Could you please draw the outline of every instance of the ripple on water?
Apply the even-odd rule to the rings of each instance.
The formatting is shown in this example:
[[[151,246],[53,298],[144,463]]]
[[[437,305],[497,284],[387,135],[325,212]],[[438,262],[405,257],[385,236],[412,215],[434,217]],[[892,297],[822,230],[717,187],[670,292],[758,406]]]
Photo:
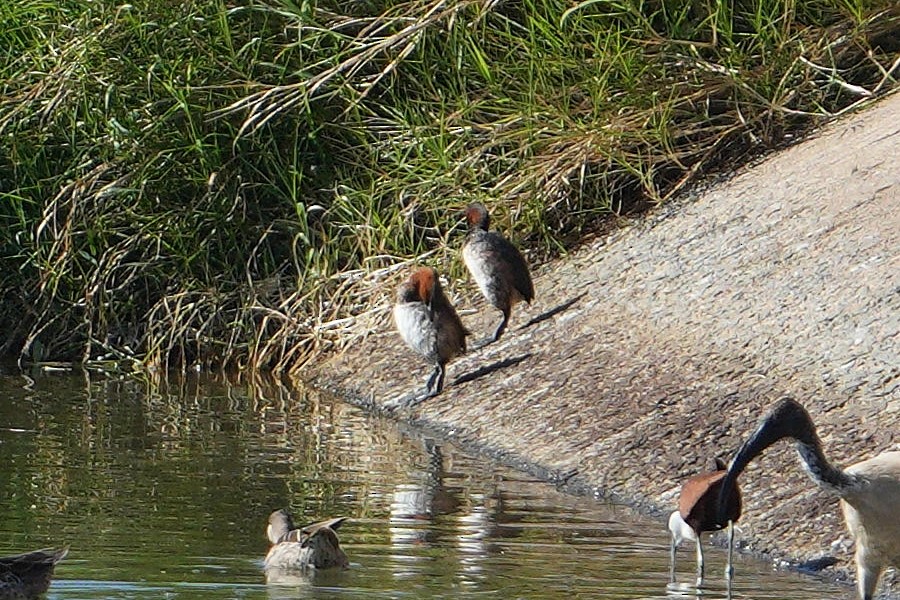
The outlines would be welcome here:
[[[694,551],[688,544],[679,552],[678,584],[668,583],[668,535],[663,520],[648,520],[624,508],[559,493],[549,486],[438,441],[399,431],[395,425],[328,398],[275,385],[233,385],[193,379],[155,390],[136,382],[57,376],[39,378],[26,389],[19,378],[0,378],[0,391],[8,400],[0,405],[0,491],[5,515],[0,525],[0,553],[9,554],[39,547],[69,544],[71,554],[59,565],[49,599],[134,598],[526,598],[579,597],[647,599],[698,597],[693,581]],[[266,586],[260,563],[268,547],[263,533],[270,510],[290,505],[299,523],[340,515],[351,517],[339,532],[353,565],[348,571],[326,572]],[[734,599],[789,598],[793,600],[852,597],[851,589],[790,573],[773,572],[766,564],[740,557],[734,591]],[[724,598],[724,552],[710,547],[704,598]]]

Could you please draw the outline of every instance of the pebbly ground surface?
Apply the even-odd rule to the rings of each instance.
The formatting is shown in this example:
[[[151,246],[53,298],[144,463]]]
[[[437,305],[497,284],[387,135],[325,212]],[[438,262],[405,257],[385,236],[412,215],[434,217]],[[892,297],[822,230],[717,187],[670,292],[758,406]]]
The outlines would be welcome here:
[[[502,339],[451,363],[444,393],[396,416],[431,428],[576,491],[616,498],[660,517],[661,529],[684,479],[706,469],[712,456],[729,458],[774,400],[790,394],[806,405],[817,424],[829,458],[841,467],[900,446],[900,93],[861,112],[829,125],[813,138],[744,169],[725,183],[631,222],[565,258],[536,270],[536,303],[514,309],[512,327]],[[817,489],[802,471],[792,447],[783,441],[753,463],[742,478],[745,508],[740,537],[742,548],[792,562],[831,554],[842,560],[837,567],[852,575],[852,551],[836,499]],[[301,374],[314,384],[377,410],[393,398],[423,386],[431,368],[405,348],[392,327],[386,302],[372,334],[337,356]],[[479,339],[492,331],[500,315],[472,295],[455,299],[467,325]],[[526,327],[529,320],[555,310],[559,312]]]

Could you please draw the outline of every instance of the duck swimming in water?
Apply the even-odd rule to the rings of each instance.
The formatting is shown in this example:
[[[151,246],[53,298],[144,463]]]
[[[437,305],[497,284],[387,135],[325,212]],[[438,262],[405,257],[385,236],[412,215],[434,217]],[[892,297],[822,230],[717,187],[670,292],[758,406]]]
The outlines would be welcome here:
[[[344,568],[349,567],[349,560],[341,548],[336,531],[347,518],[341,517],[315,523],[299,529],[295,528],[290,513],[281,509],[270,514],[267,530],[267,537],[272,545],[265,559],[264,569],[301,570],[312,568],[321,569],[337,567]]]
[[[444,294],[435,269],[428,267],[420,267],[413,271],[408,280],[399,286],[393,313],[396,328],[407,345],[434,365],[434,370],[427,381],[424,392],[405,400],[404,404],[409,406],[436,395],[443,389],[446,364],[453,358],[465,352],[467,331],[449,300]]]
[[[469,229],[462,251],[464,262],[484,297],[496,308],[503,312],[503,319],[487,343],[498,341],[506,328],[514,305],[522,301],[529,303],[535,298],[534,286],[525,259],[516,247],[496,231],[489,231],[490,218],[485,206],[480,203],[473,203],[466,208],[466,217]]]
[[[46,549],[12,556],[0,557],[0,600],[27,599],[36,598],[45,592],[49,588],[55,567],[68,553],[68,548],[58,550]]]

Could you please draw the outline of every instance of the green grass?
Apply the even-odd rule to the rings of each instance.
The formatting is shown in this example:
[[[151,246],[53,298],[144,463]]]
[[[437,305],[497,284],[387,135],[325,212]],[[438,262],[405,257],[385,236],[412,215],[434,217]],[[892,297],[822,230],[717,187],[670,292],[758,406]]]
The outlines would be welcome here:
[[[536,259],[564,252],[611,214],[653,206],[702,178],[895,87],[900,53],[900,13],[890,0],[654,0],[584,0],[347,2],[274,0],[93,2],[23,0],[0,3],[0,282],[2,349],[27,361],[136,361],[150,366],[290,368],[347,340],[353,320],[384,300],[398,273],[417,257],[458,279],[459,210],[473,199],[487,203],[501,229],[511,228]]]

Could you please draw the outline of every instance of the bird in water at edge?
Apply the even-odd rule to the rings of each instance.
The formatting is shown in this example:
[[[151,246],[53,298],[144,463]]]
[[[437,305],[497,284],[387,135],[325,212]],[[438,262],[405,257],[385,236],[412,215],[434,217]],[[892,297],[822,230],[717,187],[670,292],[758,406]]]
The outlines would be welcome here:
[[[336,567],[345,568],[349,566],[348,557],[341,548],[336,531],[346,519],[346,517],[335,518],[315,523],[299,529],[295,528],[291,515],[285,510],[281,509],[270,513],[267,529],[267,537],[272,544],[265,559],[264,569],[301,570],[310,568],[323,569]]]
[[[783,438],[793,438],[796,443],[796,449],[807,473],[819,487],[839,497],[846,525],[855,541],[855,553],[858,593],[863,600],[873,600],[882,573],[889,567],[900,568],[900,451],[885,452],[841,470],[833,466],[826,458],[813,421],[803,406],[791,398],[782,398],[774,405],[753,434],[742,446],[733,460],[722,485],[719,506],[720,520],[727,512],[727,498],[735,484],[736,479],[750,462],[767,448]]]
[[[670,565],[670,581],[675,582],[675,559],[677,546],[684,540],[694,541],[696,545],[697,567],[697,585],[701,585],[704,575],[704,559],[701,540],[701,533],[718,531],[727,528],[728,532],[728,562],[726,568],[726,578],[729,589],[733,575],[732,560],[733,554],[734,524],[741,516],[741,495],[736,485],[729,493],[725,520],[719,520],[717,514],[720,488],[726,475],[726,465],[716,457],[714,471],[699,474],[688,479],[683,485],[679,497],[679,508],[670,515],[668,526],[671,533]]]
[[[55,567],[68,553],[68,548],[58,549],[44,549],[12,556],[0,557],[0,600],[25,599],[36,598],[45,592],[49,588]]]
[[[403,404],[410,406],[441,393],[444,384],[446,365],[450,360],[466,351],[466,337],[468,333],[455,310],[443,291],[436,270],[430,267],[419,267],[413,271],[409,278],[399,286],[393,312],[396,328],[407,345],[435,366],[427,382],[425,390],[403,400]]]
[[[502,321],[489,339],[485,343],[496,342],[504,332],[508,324],[513,306],[522,301],[529,303],[535,298],[534,286],[525,259],[516,247],[496,231],[489,231],[490,218],[486,207],[480,203],[471,203],[466,210],[466,218],[468,225],[468,233],[462,250],[463,260],[481,292],[488,302],[503,313]]]

